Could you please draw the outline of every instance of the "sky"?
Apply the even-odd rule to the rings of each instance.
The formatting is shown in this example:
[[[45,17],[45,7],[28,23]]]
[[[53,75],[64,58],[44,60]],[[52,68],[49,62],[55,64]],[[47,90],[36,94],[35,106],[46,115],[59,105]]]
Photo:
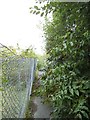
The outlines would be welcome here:
[[[33,0],[0,0],[0,43],[1,43],[7,46],[12,46],[16,47],[17,43],[18,43],[20,47],[24,49],[27,48],[31,45],[35,48],[37,53],[39,54],[43,54],[44,53],[44,49],[43,51],[45,45],[43,35],[42,24],[40,23],[43,23],[43,18],[42,18],[39,16],[30,14],[30,10],[29,8],[34,5],[35,5],[35,1]]]

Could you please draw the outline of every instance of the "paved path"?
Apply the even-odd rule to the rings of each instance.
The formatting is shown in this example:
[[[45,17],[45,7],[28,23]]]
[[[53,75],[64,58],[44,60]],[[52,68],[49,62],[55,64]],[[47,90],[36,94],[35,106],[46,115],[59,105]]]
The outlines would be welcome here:
[[[51,109],[50,106],[42,102],[44,101],[40,96],[38,97],[34,97],[33,100],[33,118],[44,118],[42,119],[50,118]],[[39,78],[45,73],[43,71],[39,71],[39,75],[38,73]],[[38,82],[34,85],[37,86],[36,84],[38,84],[40,87],[41,83],[39,79]]]
[[[35,97],[33,101],[36,105],[37,106],[37,110],[35,112],[33,117],[36,118],[50,118],[50,116],[51,108],[47,105],[42,103],[42,101],[41,97]]]

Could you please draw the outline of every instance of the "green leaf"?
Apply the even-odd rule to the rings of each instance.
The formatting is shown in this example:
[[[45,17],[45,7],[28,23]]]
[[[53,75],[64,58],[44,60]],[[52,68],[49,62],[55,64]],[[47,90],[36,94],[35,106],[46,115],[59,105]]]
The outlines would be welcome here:
[[[42,8],[42,10],[45,10],[46,8],[45,4]]]
[[[73,99],[69,96],[64,96],[64,98],[71,100]]]
[[[40,13],[40,11],[39,11],[35,13],[37,14],[36,15]]]
[[[79,92],[80,91],[76,90],[74,91],[77,96],[79,96]]]
[[[28,8],[31,9],[32,9],[32,7]]]
[[[71,87],[70,85],[69,87],[69,91],[73,96],[74,94],[74,92],[72,88]]]
[[[35,12],[37,11],[33,11],[33,14],[37,13]]]
[[[88,114],[84,111],[80,111],[83,115],[85,118],[89,118]]]
[[[29,12],[32,13],[34,11],[32,10]]]
[[[61,94],[63,95],[63,90],[61,90]]]
[[[72,88],[71,90],[71,94],[74,95],[74,92]]]
[[[64,93],[67,94],[67,90],[64,90]]]
[[[3,91],[3,88],[0,88],[0,91]]]
[[[4,78],[2,82],[5,83],[9,81],[5,79]]]
[[[39,9],[38,6],[34,6],[34,7],[37,11]]]
[[[88,107],[84,106],[82,106],[81,109],[88,111],[89,111]]]
[[[44,13],[43,11],[41,14],[41,18],[44,14]]]
[[[77,114],[77,116],[76,117],[81,119],[79,120],[82,120],[82,115],[81,114]]]

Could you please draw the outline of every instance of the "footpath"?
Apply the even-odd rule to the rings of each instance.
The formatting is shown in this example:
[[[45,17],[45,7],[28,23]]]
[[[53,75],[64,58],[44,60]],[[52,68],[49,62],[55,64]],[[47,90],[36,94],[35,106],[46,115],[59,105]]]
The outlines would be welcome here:
[[[44,100],[40,97],[35,97],[33,100],[33,101],[37,108],[33,115],[33,118],[46,118],[44,119],[50,118],[50,114],[51,110],[49,106],[46,104],[45,105],[42,101]]]
[[[44,103],[44,99],[40,96],[33,95],[33,93],[32,93],[32,96],[31,96],[31,101],[30,101],[30,111],[31,111],[31,116],[30,117],[32,117],[32,118],[43,118],[45,120],[45,119],[50,119],[50,114],[52,110],[51,107],[49,105]],[[35,81],[35,83],[34,83],[34,89],[37,89],[40,86],[40,81]],[[41,75],[42,73],[39,73]],[[32,91],[32,92],[34,92]]]

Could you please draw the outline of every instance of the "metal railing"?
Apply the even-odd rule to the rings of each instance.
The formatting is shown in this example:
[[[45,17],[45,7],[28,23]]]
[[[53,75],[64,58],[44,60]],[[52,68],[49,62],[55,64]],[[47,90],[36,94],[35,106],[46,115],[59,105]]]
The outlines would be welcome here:
[[[20,56],[14,54],[7,56],[7,54],[2,51],[1,50],[2,56],[2,58],[0,63],[2,64],[2,76],[1,74],[2,80],[2,118],[24,118],[25,116],[25,114],[30,97],[32,86],[34,78],[34,74],[36,66],[36,59],[32,58],[24,58]],[[7,49],[6,47],[4,50]]]

